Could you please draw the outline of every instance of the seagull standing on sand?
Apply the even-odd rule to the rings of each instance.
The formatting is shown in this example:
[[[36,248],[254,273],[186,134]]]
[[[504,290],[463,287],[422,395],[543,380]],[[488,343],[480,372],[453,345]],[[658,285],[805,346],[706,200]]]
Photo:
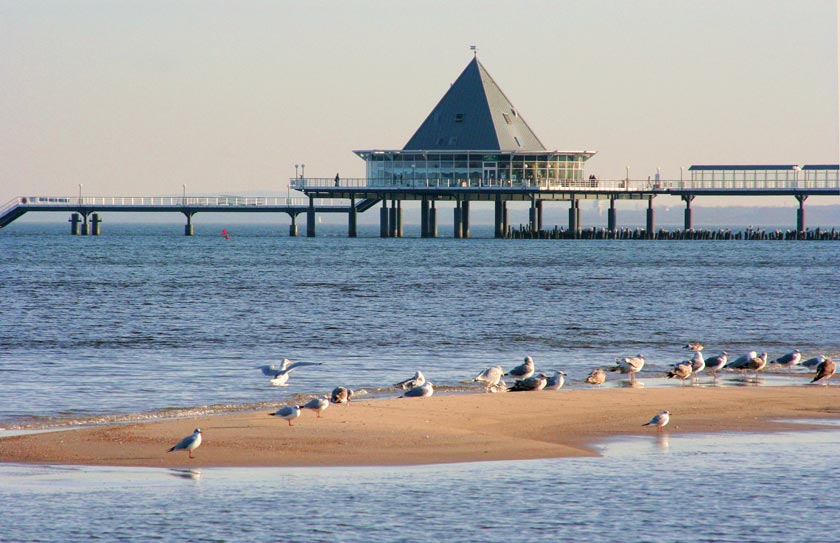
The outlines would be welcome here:
[[[271,377],[270,382],[271,386],[287,386],[287,382],[289,378],[289,373],[294,369],[299,367],[317,365],[321,365],[321,363],[305,362],[296,362],[294,363],[290,360],[284,358],[279,366],[277,365],[264,365],[259,367],[264,375]]]
[[[554,374],[548,378],[545,386],[543,390],[558,390],[564,386],[566,373],[559,370],[555,370]]]
[[[516,379],[527,379],[533,375],[535,367],[533,359],[529,356],[525,356],[523,364],[515,367],[503,375],[514,377]]]
[[[726,367],[732,369],[744,369],[748,362],[754,358],[756,358],[758,355],[756,351],[751,351],[738,357],[729,363]]]
[[[711,357],[705,360],[705,368],[707,372],[712,373],[714,379],[718,378],[717,377],[717,372],[727,365],[728,357],[727,359],[728,353],[724,350],[722,354],[714,357]]]
[[[586,383],[594,385],[599,386],[604,383],[606,379],[606,375],[603,369],[597,368],[592,370],[585,380]]]
[[[428,397],[433,395],[434,391],[433,384],[429,382],[425,382],[425,383],[419,386],[414,387],[407,391],[405,393],[402,397]]]
[[[179,450],[187,450],[190,459],[194,458],[192,455],[192,451],[199,447],[202,442],[202,431],[197,427],[192,434],[184,438],[178,443],[166,451],[171,452]]]
[[[329,401],[327,397],[321,397],[317,398],[313,398],[301,406],[302,409],[308,409],[312,410],[316,412],[317,418],[321,418],[321,413],[329,407]]]
[[[345,403],[349,405],[353,395],[353,391],[343,386],[338,386],[332,391],[330,399],[331,403],[340,404]]]
[[[821,354],[817,356],[809,359],[808,359],[801,363],[802,366],[811,369],[813,369],[817,367],[827,359],[826,355]]]
[[[616,358],[617,365],[607,369],[610,371],[617,371],[623,374],[628,374],[631,381],[635,380],[634,375],[644,367],[645,361],[644,355],[640,354],[635,357]]]
[[[500,366],[494,366],[486,369],[477,375],[473,380],[473,382],[485,383],[485,389],[489,391],[498,385],[504,374],[503,368]]]
[[[830,359],[826,358],[824,361],[817,366],[816,374],[811,383],[814,383],[822,380],[824,385],[828,385],[828,382],[834,374],[836,370],[836,366],[834,362]]]
[[[411,378],[405,380],[395,384],[394,387],[401,388],[404,390],[409,390],[415,387],[422,386],[426,381],[425,377],[422,372],[418,370]]]
[[[268,414],[271,416],[277,416],[282,418],[288,421],[288,425],[292,427],[292,420],[300,416],[301,411],[300,406],[296,405],[289,406],[285,406],[279,409],[274,413]]]
[[[669,371],[666,374],[669,379],[676,377],[682,380],[682,384],[684,385],[685,380],[692,375],[692,363],[689,361],[687,361],[682,363],[678,364]]]
[[[546,386],[547,380],[548,380],[545,374],[541,373],[538,375],[515,381],[514,385],[508,388],[508,391],[536,391],[543,390]]]
[[[801,354],[800,350],[797,349],[793,351],[775,359],[769,362],[771,364],[777,364],[782,365],[790,369],[794,366],[799,364],[802,360]]]
[[[664,410],[650,419],[651,420],[641,426],[648,426],[655,425],[657,428],[657,432],[661,432],[663,427],[669,423],[670,417],[670,413],[668,410]]]

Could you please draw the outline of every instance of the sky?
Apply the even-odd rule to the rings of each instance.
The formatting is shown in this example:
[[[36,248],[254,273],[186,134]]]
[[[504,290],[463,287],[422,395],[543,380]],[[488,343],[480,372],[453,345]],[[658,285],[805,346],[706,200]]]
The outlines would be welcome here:
[[[629,165],[631,178],[646,179],[660,168],[663,179],[675,179],[692,164],[787,164],[838,163],[838,0],[655,0],[385,1],[363,0],[321,1],[54,1],[0,0],[0,204],[20,195],[74,196],[82,183],[85,196],[149,196],[187,194],[283,194],[297,164],[305,164],[307,177],[364,177],[364,162],[351,152],[355,149],[401,149],[473,56],[469,45],[477,45],[479,59],[547,147],[562,150],[596,150],[585,171],[601,178],[623,178]],[[701,205],[724,205],[732,200],[707,198]],[[814,203],[840,203],[833,196]],[[739,198],[736,205],[750,205],[750,198]],[[796,205],[792,197],[778,205]]]

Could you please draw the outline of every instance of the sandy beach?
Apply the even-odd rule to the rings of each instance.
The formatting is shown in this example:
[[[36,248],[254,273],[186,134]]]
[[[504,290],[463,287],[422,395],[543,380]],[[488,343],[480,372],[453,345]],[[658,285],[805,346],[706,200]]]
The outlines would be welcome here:
[[[317,419],[315,413],[305,410],[291,428],[284,419],[267,415],[272,411],[248,412],[41,433],[0,439],[1,462],[154,467],[399,465],[584,456],[596,455],[594,443],[618,435],[656,435],[655,428],[641,426],[663,408],[672,411],[671,423],[664,429],[667,433],[768,431],[810,427],[781,421],[788,419],[819,419],[840,417],[840,387],[814,386],[703,388],[677,386],[653,389],[635,388],[548,391],[500,394],[473,393],[442,396],[361,401],[346,405],[332,405]],[[191,460],[185,451],[165,452],[196,427],[203,429],[204,442]]]

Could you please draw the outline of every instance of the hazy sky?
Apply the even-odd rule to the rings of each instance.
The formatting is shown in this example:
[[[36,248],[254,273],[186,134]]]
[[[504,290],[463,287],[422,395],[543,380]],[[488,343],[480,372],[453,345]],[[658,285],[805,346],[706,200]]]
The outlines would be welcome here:
[[[547,147],[565,150],[597,150],[586,170],[603,178],[623,178],[627,164],[633,178],[645,178],[661,166],[663,178],[679,178],[679,167],[707,163],[838,163],[838,53],[836,0],[666,0],[374,1],[370,0],[229,2],[85,1],[0,0],[0,205],[18,195],[75,195],[81,182],[87,196],[179,195],[183,183],[192,194],[283,193],[296,163],[305,163],[307,176],[363,177],[365,164],[351,150],[401,148],[471,59],[470,44],[478,45],[478,57]]]

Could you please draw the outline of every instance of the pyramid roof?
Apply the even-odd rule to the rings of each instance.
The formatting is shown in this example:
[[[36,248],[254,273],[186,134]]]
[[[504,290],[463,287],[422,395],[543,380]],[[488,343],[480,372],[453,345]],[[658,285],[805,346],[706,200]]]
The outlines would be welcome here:
[[[480,62],[476,56],[469,63],[402,150],[450,150],[545,151],[544,146]]]

